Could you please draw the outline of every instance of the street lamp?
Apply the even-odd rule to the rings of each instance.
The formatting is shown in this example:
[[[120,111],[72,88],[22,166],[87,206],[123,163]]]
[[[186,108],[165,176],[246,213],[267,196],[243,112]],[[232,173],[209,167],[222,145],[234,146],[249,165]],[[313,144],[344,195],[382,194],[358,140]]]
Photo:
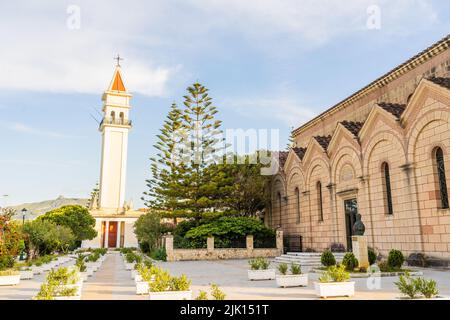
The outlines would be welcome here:
[[[27,213],[27,210],[28,209],[24,208],[21,210],[22,214],[22,223],[23,221],[22,225],[24,225],[26,213]],[[23,261],[24,259],[24,250],[22,249],[20,256],[20,260]]]

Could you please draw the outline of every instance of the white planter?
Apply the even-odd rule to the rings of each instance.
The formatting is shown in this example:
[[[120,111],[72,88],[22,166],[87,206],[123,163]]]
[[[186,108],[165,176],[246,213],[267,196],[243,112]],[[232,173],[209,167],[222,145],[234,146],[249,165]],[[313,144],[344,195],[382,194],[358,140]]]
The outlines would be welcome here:
[[[145,281],[138,281],[140,282],[136,282],[136,293],[137,295],[148,294],[149,292],[149,283]]]
[[[162,292],[149,292],[149,299],[152,300],[192,300],[192,291],[166,291]]]
[[[139,282],[143,281],[142,278],[143,277],[139,274],[136,274],[135,278],[135,282]]]
[[[135,265],[135,263],[125,263],[125,266],[126,270],[133,270]]]
[[[248,276],[249,280],[270,280],[275,279],[276,275],[275,273],[275,269],[267,269],[265,270],[248,270]]]
[[[55,300],[81,300],[81,295],[77,295],[73,296],[56,296],[52,298]]]
[[[355,288],[355,282],[334,282],[326,283],[314,282],[315,286],[316,294],[320,297],[326,298],[329,297],[340,297],[345,296],[350,297],[354,296]]]
[[[308,274],[300,274],[296,275],[276,275],[276,282],[279,287],[293,287],[304,286],[308,286]]]
[[[136,275],[138,274],[137,270],[131,270],[131,278],[134,279],[135,279]]]
[[[19,271],[20,273],[20,279],[22,280],[26,280],[33,279],[34,274],[32,270],[25,270],[23,271]]]
[[[16,285],[20,283],[20,274],[18,274],[16,275],[0,276],[0,286],[7,286]]]

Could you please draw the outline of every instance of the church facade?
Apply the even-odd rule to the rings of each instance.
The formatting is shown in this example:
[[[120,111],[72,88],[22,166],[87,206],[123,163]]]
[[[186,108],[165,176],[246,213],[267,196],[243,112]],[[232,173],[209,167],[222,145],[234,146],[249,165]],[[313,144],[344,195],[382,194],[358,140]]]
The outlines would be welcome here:
[[[450,175],[450,38],[449,35],[386,74],[293,131],[294,144],[289,151],[279,153],[280,170],[273,178],[271,184],[272,205],[265,219],[270,226],[281,229],[291,239],[301,239],[301,250],[312,249],[320,251],[334,244],[340,244],[351,250],[352,227],[357,213],[361,214],[369,246],[386,255],[390,249],[400,249],[405,255],[418,252],[444,259],[450,259],[450,211],[449,207]]]
[[[95,228],[98,234],[96,238],[83,242],[81,247],[101,248],[137,247],[138,243],[133,228],[134,223],[143,212],[133,210],[131,202],[126,203],[125,198],[128,140],[128,133],[132,127],[132,123],[129,117],[131,95],[125,87],[121,69],[119,64],[117,64],[111,83],[102,96],[103,106],[103,118],[99,127],[102,137],[100,180],[98,197],[91,200],[90,212],[96,220]]]

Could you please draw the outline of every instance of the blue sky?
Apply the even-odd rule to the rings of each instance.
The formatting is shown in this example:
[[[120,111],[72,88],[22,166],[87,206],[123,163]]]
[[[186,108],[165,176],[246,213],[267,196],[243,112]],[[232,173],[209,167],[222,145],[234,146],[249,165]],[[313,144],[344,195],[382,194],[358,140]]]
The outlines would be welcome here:
[[[134,123],[129,142],[127,195],[138,207],[149,171],[149,158],[154,152],[155,136],[172,102],[181,103],[185,88],[197,80],[209,88],[224,128],[280,128],[281,145],[285,146],[291,126],[298,126],[443,37],[450,31],[450,5],[448,1],[404,0],[389,1],[341,0],[295,0],[251,0],[81,1],[25,1],[19,0],[0,3],[0,35],[2,42],[0,53],[0,206],[51,199],[61,195],[68,197],[86,197],[99,178],[101,136],[91,114],[98,118],[101,105],[101,96],[112,76],[114,64],[113,57],[118,53],[126,59],[122,63],[125,83],[133,95],[131,117]],[[380,29],[369,29],[367,8],[375,4],[380,8]],[[69,5],[76,5],[80,13],[79,21]]]

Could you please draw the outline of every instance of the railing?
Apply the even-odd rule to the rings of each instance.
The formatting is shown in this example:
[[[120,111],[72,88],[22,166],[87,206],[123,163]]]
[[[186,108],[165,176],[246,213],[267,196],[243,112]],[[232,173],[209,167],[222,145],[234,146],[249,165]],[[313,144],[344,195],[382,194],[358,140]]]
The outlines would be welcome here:
[[[117,118],[103,118],[100,124],[100,128],[103,124],[123,125],[130,126],[132,125],[132,121],[127,119]]]
[[[253,242],[254,248],[276,248],[276,236],[274,235],[272,236],[254,236]]]
[[[246,236],[242,237],[230,239],[214,238],[214,247],[217,248],[246,248],[247,246],[247,241]]]
[[[178,236],[174,236],[173,239],[173,248],[176,249],[198,249],[207,248],[207,246],[206,239],[200,240],[193,240]]]

